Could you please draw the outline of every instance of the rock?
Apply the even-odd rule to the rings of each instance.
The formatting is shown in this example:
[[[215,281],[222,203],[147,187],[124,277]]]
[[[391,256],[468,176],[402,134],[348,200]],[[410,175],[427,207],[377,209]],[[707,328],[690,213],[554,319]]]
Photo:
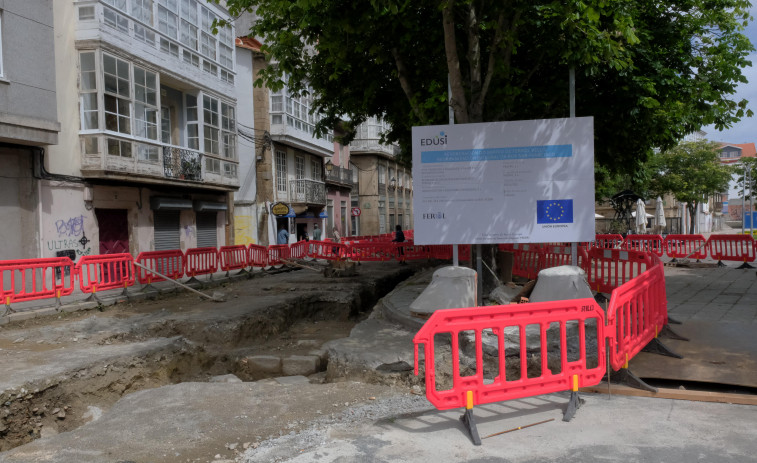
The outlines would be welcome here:
[[[59,419],[64,419],[66,418],[66,414],[65,411],[61,411],[55,416]]]
[[[61,411],[60,408],[54,408],[51,413],[54,415],[60,412]]]
[[[501,305],[507,305],[517,296],[521,289],[520,287],[515,287],[507,285],[500,285],[491,292],[489,297],[496,302]]]
[[[23,342],[26,339],[22,337],[20,337],[13,341],[14,344]]]
[[[376,370],[381,372],[390,373],[411,371],[414,367],[408,363],[404,361],[399,361],[391,363],[385,363],[377,367]]]
[[[274,379],[276,383],[287,386],[292,385],[297,385],[310,384],[309,379],[304,376],[299,375],[295,376],[278,377]]]
[[[212,376],[209,380],[210,383],[239,383],[244,382],[239,378],[232,374],[228,374],[224,375]]]
[[[214,291],[211,296],[211,297],[214,301],[218,301],[220,302],[225,301],[225,294],[221,292],[217,291]]]
[[[249,356],[242,360],[243,363],[246,359],[247,370],[252,374],[262,374],[264,375],[281,373],[282,369],[282,362],[280,357],[264,355],[258,355],[254,356]]]
[[[282,359],[282,374],[289,376],[299,375],[306,376],[318,372],[320,365],[320,357],[313,355],[306,355],[304,356],[290,356]]]

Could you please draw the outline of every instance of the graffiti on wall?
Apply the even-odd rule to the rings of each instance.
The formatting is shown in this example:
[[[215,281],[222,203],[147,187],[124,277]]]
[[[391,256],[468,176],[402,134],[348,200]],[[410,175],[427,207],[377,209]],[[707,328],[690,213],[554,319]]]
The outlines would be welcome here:
[[[184,228],[185,237],[188,239],[190,238],[194,238],[196,234],[195,229],[193,226],[189,225],[185,225]]]
[[[59,237],[74,237],[84,235],[84,216],[78,216],[76,217],[72,217],[66,220],[60,219],[55,222],[55,226]]]
[[[48,251],[55,251],[56,253],[65,252],[65,255],[70,256],[72,252],[79,256],[90,255],[92,251],[91,247],[86,246],[91,242],[86,236],[84,229],[84,216],[80,215],[64,219],[56,220],[54,224],[59,239],[48,240],[46,243]]]

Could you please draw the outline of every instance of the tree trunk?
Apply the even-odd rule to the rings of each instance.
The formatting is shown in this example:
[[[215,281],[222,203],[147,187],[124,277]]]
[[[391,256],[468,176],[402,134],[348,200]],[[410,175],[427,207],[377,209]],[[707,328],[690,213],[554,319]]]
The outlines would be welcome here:
[[[690,217],[690,223],[689,234],[694,234],[695,232],[696,214],[696,210],[698,206],[698,203],[690,203],[686,206],[689,211]]]

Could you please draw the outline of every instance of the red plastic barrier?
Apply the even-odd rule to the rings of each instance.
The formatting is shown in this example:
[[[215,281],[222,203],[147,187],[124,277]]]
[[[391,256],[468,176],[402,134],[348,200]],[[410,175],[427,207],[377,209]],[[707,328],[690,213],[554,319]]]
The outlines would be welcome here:
[[[571,246],[554,246],[550,245],[546,246],[543,245],[541,251],[543,255],[540,270],[565,265],[572,265]],[[586,249],[579,246],[577,250],[578,267],[584,268],[588,259],[588,253]]]
[[[251,267],[258,268],[264,268],[269,265],[267,257],[268,255],[268,251],[266,247],[258,245],[250,244],[248,248],[248,255],[249,253],[248,261]]]
[[[289,245],[289,257],[291,258],[302,259],[310,255],[310,241],[299,241],[299,242]]]
[[[76,265],[75,271],[78,276],[81,291],[85,293],[94,293],[100,291],[118,288],[124,288],[134,285],[135,281],[135,277],[133,259],[131,255],[126,253],[110,254],[90,256],[83,256]]]
[[[136,266],[135,270],[140,284],[149,284],[160,281],[165,281],[165,278],[157,275],[150,270],[154,270],[172,279],[177,280],[183,277],[185,272],[185,265],[184,254],[179,250],[170,250],[166,251],[153,251],[140,253],[135,260],[135,262],[149,268],[149,270]]]
[[[639,252],[614,249],[604,249],[594,248],[589,251],[587,265],[583,268],[587,273],[588,282],[592,290],[605,293],[610,293],[618,287],[644,272],[653,265],[651,254]]]
[[[73,292],[75,276],[74,263],[67,257],[58,257],[54,258],[28,259],[0,261],[0,294],[5,305],[17,302],[53,298],[69,295]]]
[[[658,261],[655,265],[640,275],[618,287],[612,292],[607,313],[607,331],[610,338],[610,362],[614,371],[627,366],[628,362],[650,342],[668,322],[664,272],[662,264]]]
[[[356,262],[377,261],[386,261],[395,259],[396,248],[392,243],[370,242],[363,242],[349,245],[345,245],[345,253],[346,257]]]
[[[283,263],[280,259],[287,259],[290,257],[289,252],[289,245],[272,245],[268,246],[267,253],[267,265],[272,266],[278,265],[282,265]]]
[[[418,374],[419,359],[418,350],[420,344],[424,345],[426,396],[431,403],[442,410],[528,397],[599,384],[606,369],[604,312],[592,298],[473,308],[439,310],[434,313],[415,336],[415,373]],[[510,377],[505,354],[509,337],[517,333],[519,339],[520,367],[515,379]],[[460,354],[461,340],[475,351],[475,370],[466,376],[461,369]],[[490,338],[490,345],[496,340],[497,356],[488,361],[486,372],[484,367],[483,336]],[[527,351],[527,340],[539,335],[538,357],[540,364],[538,372],[533,372],[534,354]],[[452,365],[440,365],[449,354],[446,349],[437,356],[434,342],[451,345]],[[437,378],[452,376],[452,389],[437,390]],[[590,366],[586,347],[589,342],[596,344],[597,356]],[[472,405],[467,402],[468,394],[472,394]],[[437,371],[437,365],[444,366],[444,371]],[[568,329],[569,324],[571,328],[577,326],[577,332]],[[547,332],[554,327],[556,331]]]
[[[711,235],[707,242],[707,246],[710,257],[720,261],[753,262],[755,259],[755,243],[752,237],[748,235]]]
[[[647,234],[643,235],[628,235],[622,246],[623,249],[653,253],[658,256],[662,256],[664,251],[663,246],[664,241],[661,235],[656,235]]]
[[[249,266],[248,259],[248,254],[246,246],[242,245],[235,245],[233,246],[223,246],[219,248],[220,266],[222,271],[241,270]]]
[[[207,247],[195,248],[187,250],[185,263],[186,267],[185,272],[188,277],[195,277],[199,275],[212,274],[218,271],[219,260],[218,257],[218,252],[217,248]]]
[[[673,258],[684,258],[705,259],[707,256],[707,240],[701,235],[682,235],[667,235],[664,241],[664,246],[666,250],[666,256]]]
[[[537,244],[514,244],[511,252],[514,254],[513,259],[513,275],[535,280],[539,271],[543,268],[543,254],[541,250],[541,246]]]
[[[395,250],[395,257],[399,260],[426,260],[430,258],[430,251],[427,246],[416,245],[412,242],[407,242],[405,243],[393,243]]]
[[[618,234],[597,234],[594,241],[590,242],[589,245],[590,248],[613,249],[619,249],[624,241],[622,235]]]
[[[346,247],[344,244],[331,242],[317,241],[311,241],[312,245],[312,257],[317,259],[336,260],[344,259],[347,253]]]

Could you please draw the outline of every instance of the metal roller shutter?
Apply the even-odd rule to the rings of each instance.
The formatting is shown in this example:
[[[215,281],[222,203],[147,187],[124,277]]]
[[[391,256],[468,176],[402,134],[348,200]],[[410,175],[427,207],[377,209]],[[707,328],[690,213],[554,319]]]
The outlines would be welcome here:
[[[197,225],[197,247],[217,247],[217,230],[216,226],[217,222],[216,212],[206,212],[200,213],[199,211],[196,215]]]
[[[155,250],[173,250],[180,249],[180,211],[153,211],[154,219],[154,230]]]

